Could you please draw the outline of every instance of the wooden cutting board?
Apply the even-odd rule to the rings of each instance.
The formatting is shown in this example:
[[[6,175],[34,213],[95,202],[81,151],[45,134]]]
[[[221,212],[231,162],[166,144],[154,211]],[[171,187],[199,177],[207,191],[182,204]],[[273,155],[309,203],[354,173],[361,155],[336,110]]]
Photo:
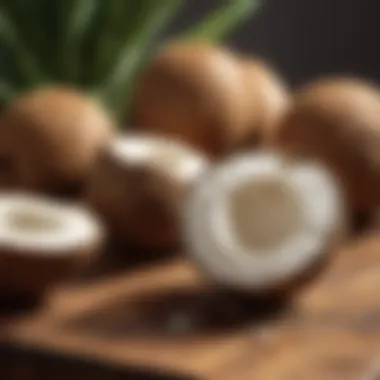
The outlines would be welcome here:
[[[370,371],[375,372],[378,365],[380,377],[380,236],[370,235],[335,253],[331,263],[322,274],[292,300],[256,299],[224,293],[209,286],[185,259],[174,258],[158,262],[148,262],[133,269],[127,268],[114,273],[103,274],[63,287],[52,294],[43,306],[21,315],[2,317],[0,356],[0,368],[5,380],[84,379],[195,379],[232,380],[365,380]]]

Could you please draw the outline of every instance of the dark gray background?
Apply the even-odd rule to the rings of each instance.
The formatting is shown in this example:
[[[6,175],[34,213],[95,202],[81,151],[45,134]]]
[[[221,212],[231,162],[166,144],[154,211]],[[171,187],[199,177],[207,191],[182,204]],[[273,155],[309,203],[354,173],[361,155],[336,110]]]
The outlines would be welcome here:
[[[253,18],[237,29],[227,42],[241,51],[250,53],[266,59],[280,71],[291,85],[297,86],[324,74],[347,74],[360,76],[380,83],[380,0],[263,0],[263,5],[260,10]],[[208,10],[221,2],[217,0],[187,0],[187,4],[172,27],[170,32],[175,32],[192,23]]]

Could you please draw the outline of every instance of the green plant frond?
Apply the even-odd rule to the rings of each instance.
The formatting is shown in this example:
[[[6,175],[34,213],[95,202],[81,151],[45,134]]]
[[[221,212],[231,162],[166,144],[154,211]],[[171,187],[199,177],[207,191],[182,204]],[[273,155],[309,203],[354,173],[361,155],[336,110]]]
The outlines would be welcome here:
[[[104,79],[101,84],[97,92],[116,112],[118,116],[125,112],[125,107],[128,103],[133,80],[138,69],[146,55],[146,51],[151,42],[155,39],[176,13],[182,4],[182,0],[161,0],[160,2],[153,0],[144,0],[138,14],[135,14],[135,26],[133,32],[126,38],[125,43],[120,50],[117,58]]]
[[[61,66],[62,77],[69,81],[75,81],[78,77],[81,67],[81,63],[80,50],[84,39],[89,28],[89,26],[99,10],[101,0],[60,0],[61,6],[60,8],[62,21],[61,41],[62,41],[60,48]]]
[[[20,38],[28,44],[28,50],[39,51],[40,45],[44,43],[44,35],[42,27],[41,16],[42,10],[44,5],[41,0],[4,0],[3,8],[3,12],[6,12],[12,21],[13,25],[17,26],[17,33]]]
[[[70,84],[93,93],[101,100],[105,102],[117,116],[127,114],[137,73],[141,70],[162,32],[179,10],[185,0],[0,0],[0,101],[21,91],[49,82]],[[252,14],[259,4],[260,0],[223,0],[220,6],[180,37],[187,38],[198,38],[208,41],[217,42]]]
[[[134,21],[133,19],[141,6],[143,2],[137,2],[134,0],[113,0],[104,8],[99,28],[100,32],[96,48],[94,52],[94,58],[93,79],[96,81],[103,77],[104,73],[108,71],[118,56],[120,49],[124,46],[126,38],[133,32]]]
[[[16,89],[10,84],[2,81],[0,81],[0,107],[5,104],[10,100],[11,100],[13,96],[17,93]]]
[[[18,31],[8,14],[4,9],[0,8],[0,43],[4,46],[8,47],[13,53],[15,64],[18,66],[21,73],[27,86],[35,85],[41,83],[45,79],[39,69],[36,61],[34,57],[20,38]]]
[[[263,0],[228,0],[206,17],[199,23],[191,28],[183,34],[178,36],[179,39],[193,39],[216,43],[224,39],[231,31],[251,17],[254,12],[259,8]]]

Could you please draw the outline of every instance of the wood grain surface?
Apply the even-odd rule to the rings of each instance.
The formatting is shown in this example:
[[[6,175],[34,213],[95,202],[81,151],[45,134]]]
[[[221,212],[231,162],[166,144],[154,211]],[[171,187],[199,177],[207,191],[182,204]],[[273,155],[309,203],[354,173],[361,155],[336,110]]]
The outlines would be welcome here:
[[[20,374],[28,361],[32,361],[39,380],[57,378],[70,368],[66,378],[98,379],[117,379],[122,378],[145,379],[279,380],[376,380],[374,367],[380,362],[380,237],[371,234],[349,244],[332,255],[332,261],[314,281],[290,300],[251,298],[215,289],[202,279],[191,265],[182,258],[175,258],[153,263],[147,263],[132,270],[128,268],[65,286],[53,293],[44,304],[33,311],[2,317],[0,367],[13,367],[13,373],[6,380],[34,380]],[[45,376],[37,366],[51,371]]]

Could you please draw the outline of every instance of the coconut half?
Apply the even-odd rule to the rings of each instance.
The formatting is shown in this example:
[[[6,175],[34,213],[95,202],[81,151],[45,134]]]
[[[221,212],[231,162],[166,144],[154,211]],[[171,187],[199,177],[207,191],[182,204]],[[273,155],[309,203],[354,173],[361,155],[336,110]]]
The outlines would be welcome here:
[[[232,158],[208,172],[190,194],[187,205],[184,228],[187,250],[192,258],[216,280],[227,286],[252,292],[270,292],[276,290],[283,290],[305,276],[305,273],[320,263],[344,229],[345,213],[339,185],[324,168],[316,164],[306,162],[300,163],[288,162],[279,154],[258,152],[254,154],[246,154]]]
[[[49,199],[19,193],[15,194],[1,194],[0,199],[0,290],[35,294],[43,291],[48,287],[60,281],[88,262],[101,247],[103,239],[103,233],[101,225],[91,213],[81,206],[58,203]]]
[[[131,134],[112,139],[100,156],[90,181],[87,194],[87,200],[94,210],[103,218],[111,233],[127,243],[143,247],[165,247],[178,243],[180,233],[178,229],[182,212],[184,198],[189,188],[203,171],[207,164],[206,158],[197,151],[184,144],[147,134]]]

